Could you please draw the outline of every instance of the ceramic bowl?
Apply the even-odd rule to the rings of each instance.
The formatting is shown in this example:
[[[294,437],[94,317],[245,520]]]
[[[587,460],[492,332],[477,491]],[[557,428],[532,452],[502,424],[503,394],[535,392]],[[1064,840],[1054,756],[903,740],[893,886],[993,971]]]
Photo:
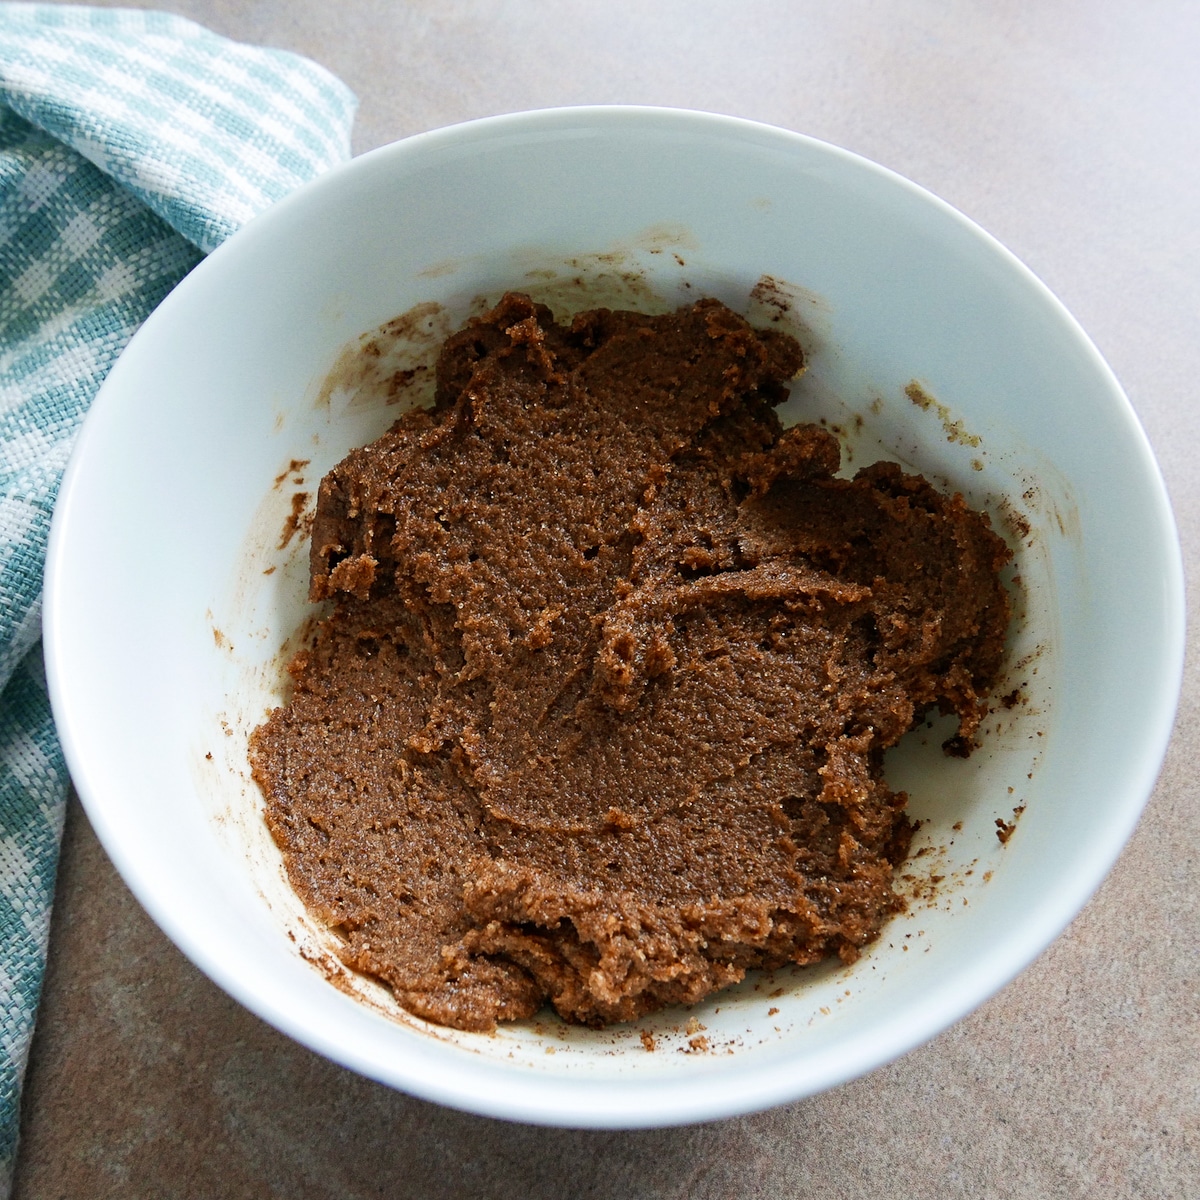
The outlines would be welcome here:
[[[494,118],[424,134],[367,154],[298,191],[223,244],[168,297],[130,344],[94,402],[61,491],[48,561],[45,628],[51,698],[75,784],[102,843],[139,901],[192,961],[251,1010],[309,1047],[358,1072],[431,1100],[495,1116],[557,1125],[627,1127],[713,1119],[793,1100],[866,1072],[933,1036],[1007,983],[1067,925],[1110,869],[1153,787],[1172,724],[1184,648],[1181,566],[1172,516],[1150,448],[1118,383],[1078,325],[1032,273],[969,220],[912,183],[849,153],[793,133],[718,116],[665,109],[562,109]],[[908,790],[920,830],[897,885],[910,901],[857,963],[760,974],[698,1006],[603,1031],[567,1027],[548,1014],[483,1036],[442,1029],[402,1014],[383,988],[339,968],[331,933],[310,921],[288,887],[245,761],[247,734],[283,696],[283,664],[305,630],[305,515],[322,472],[423,398],[424,369],[443,334],[509,287],[532,291],[561,314],[602,303],[662,309],[712,294],[753,318],[795,330],[810,359],[784,410],[788,420],[823,420],[842,437],[849,468],[892,457],[988,511],[1015,551],[1008,579],[1017,606],[998,705],[970,759],[943,756],[946,722],[913,733],[887,760],[888,782]]]

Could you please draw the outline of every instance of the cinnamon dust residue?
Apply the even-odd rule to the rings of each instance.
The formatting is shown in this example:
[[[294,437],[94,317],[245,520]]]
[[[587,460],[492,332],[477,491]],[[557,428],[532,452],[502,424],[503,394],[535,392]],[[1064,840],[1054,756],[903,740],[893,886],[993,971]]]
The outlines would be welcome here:
[[[296,534],[300,530],[309,498],[309,493],[305,491],[298,491],[291,497],[291,509],[285,520],[277,548],[281,551],[288,546]]]

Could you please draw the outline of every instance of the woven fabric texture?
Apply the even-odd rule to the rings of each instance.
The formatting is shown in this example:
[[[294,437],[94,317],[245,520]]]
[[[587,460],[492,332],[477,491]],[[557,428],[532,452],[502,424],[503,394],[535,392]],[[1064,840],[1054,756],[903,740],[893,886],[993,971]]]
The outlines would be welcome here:
[[[143,320],[202,256],[274,201],[348,156],[355,98],[336,77],[299,55],[234,43],[180,17],[158,12],[0,3],[0,1197],[9,1191],[18,1127],[20,1090],[43,976],[49,920],[68,780],[47,701],[40,646],[42,570],[55,495],[79,425],[108,370]]]

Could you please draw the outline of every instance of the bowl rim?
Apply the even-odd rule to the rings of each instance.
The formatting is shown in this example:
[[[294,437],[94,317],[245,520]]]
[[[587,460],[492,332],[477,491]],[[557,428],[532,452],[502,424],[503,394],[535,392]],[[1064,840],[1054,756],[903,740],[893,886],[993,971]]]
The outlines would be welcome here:
[[[187,927],[159,897],[108,813],[74,737],[70,665],[60,653],[66,521],[85,467],[91,431],[105,410],[107,381],[102,385],[84,422],[61,485],[52,522],[46,565],[44,623],[47,682],[56,724],[72,780],[95,831],[124,881],[152,918],[199,969],[252,1012],[311,1049],[362,1074],[425,1099],[483,1115],[555,1126],[618,1128],[665,1126],[744,1114],[808,1096],[882,1066],[922,1044],[982,1004],[1040,955],[1084,906],[1111,869],[1134,828],[1157,780],[1173,727],[1182,682],[1185,642],[1184,574],[1178,534],[1165,485],[1145,432],[1114,374],[1074,317],[1027,266],[962,212],[905,177],[862,156],[807,135],[760,122],[703,111],[654,106],[586,105],[533,110],[479,118],[412,135],[358,156],[301,187],[246,224],[201,262],[134,335],[131,346],[150,336],[159,322],[168,319],[177,295],[301,205],[387,163],[509,133],[550,133],[580,125],[634,128],[656,121],[662,127],[816,151],[879,177],[930,204],[984,243],[1055,311],[1117,403],[1154,512],[1155,534],[1163,543],[1164,647],[1151,723],[1155,732],[1138,751],[1137,785],[1089,857],[1060,882],[1051,899],[1023,916],[1020,938],[1012,937],[914,1018],[881,1020],[876,1037],[859,1037],[852,1053],[816,1062],[799,1083],[785,1056],[722,1078],[720,1088],[697,1087],[700,1078],[578,1079],[527,1073],[523,1082],[504,1070],[486,1087],[477,1070],[398,1074],[255,990],[193,939]]]

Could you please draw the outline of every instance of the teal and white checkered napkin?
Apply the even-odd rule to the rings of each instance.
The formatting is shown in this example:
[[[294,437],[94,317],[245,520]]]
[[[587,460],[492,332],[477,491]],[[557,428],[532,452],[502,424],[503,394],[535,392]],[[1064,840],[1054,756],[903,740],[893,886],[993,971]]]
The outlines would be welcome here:
[[[327,71],[297,55],[233,43],[181,18],[163,13],[50,5],[0,4],[0,1169],[0,1195],[7,1195],[16,1141],[19,1093],[41,985],[67,778],[48,708],[38,643],[43,559],[56,490],[81,418],[110,367],[141,322],[201,257],[260,210],[347,156],[355,97]]]

